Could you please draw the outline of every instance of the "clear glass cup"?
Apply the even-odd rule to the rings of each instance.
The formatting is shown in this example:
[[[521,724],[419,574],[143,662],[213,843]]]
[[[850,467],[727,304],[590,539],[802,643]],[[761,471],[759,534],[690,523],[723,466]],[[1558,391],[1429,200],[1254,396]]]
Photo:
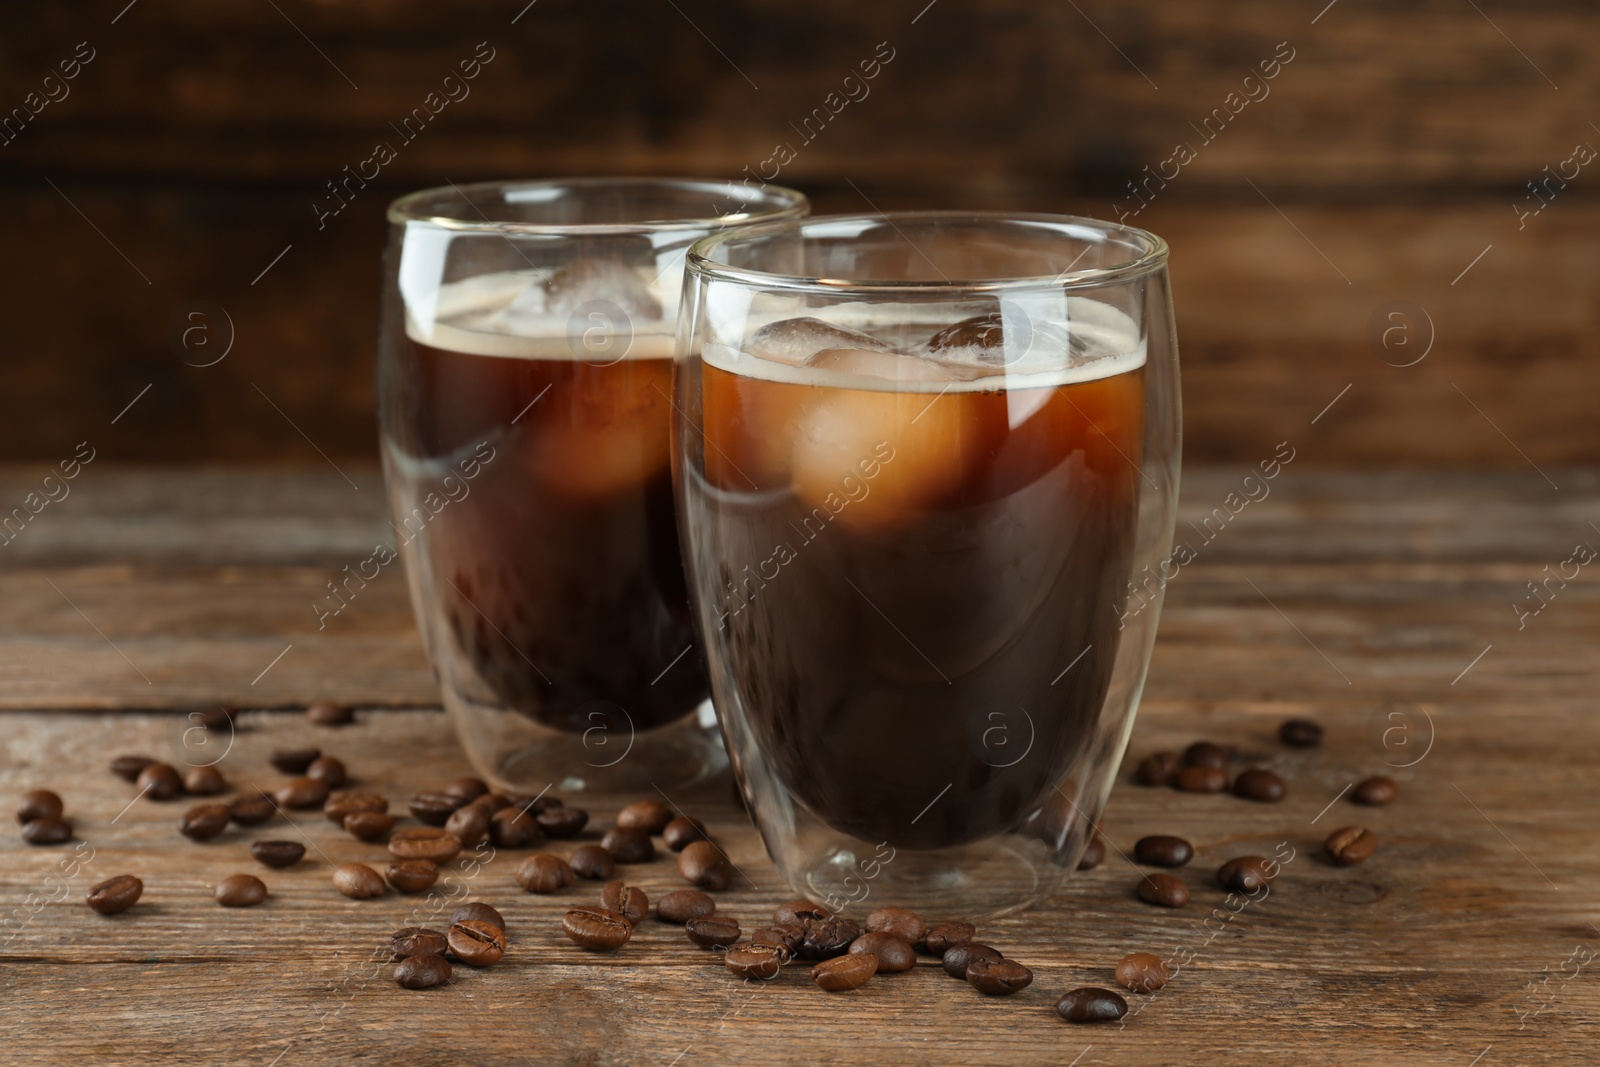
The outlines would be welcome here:
[[[936,213],[816,218],[747,227],[706,237],[690,250],[677,375],[674,461],[686,560],[715,703],[734,772],[774,863],[797,892],[848,914],[894,904],[940,918],[998,915],[1045,898],[1075,866],[1106,801],[1132,725],[1155,634],[1161,583],[1146,580],[1170,551],[1179,471],[1180,411],[1177,354],[1163,241],[1125,226],[1063,216]]]
[[[645,791],[697,781],[726,764],[709,710],[702,658],[694,640],[675,522],[669,455],[673,350],[685,252],[694,241],[727,225],[805,215],[805,197],[786,189],[729,182],[622,178],[473,184],[417,192],[392,203],[378,362],[381,445],[394,527],[422,637],[462,743],[478,772],[501,790],[533,794],[553,784],[562,790]]]

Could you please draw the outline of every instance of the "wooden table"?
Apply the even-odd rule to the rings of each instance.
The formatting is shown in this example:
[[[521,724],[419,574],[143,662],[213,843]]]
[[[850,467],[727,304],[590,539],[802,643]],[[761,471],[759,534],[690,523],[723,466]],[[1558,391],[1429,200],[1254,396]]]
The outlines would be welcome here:
[[[1275,806],[1119,784],[1104,822],[1113,853],[1032,914],[986,923],[982,933],[1036,971],[1033,987],[1010,999],[986,999],[927,964],[846,995],[825,995],[799,974],[748,986],[654,919],[617,955],[587,955],[560,935],[558,914],[592,888],[544,899],[517,890],[506,852],[471,880],[471,891],[507,914],[512,946],[502,964],[424,994],[398,990],[372,958],[419,907],[418,897],[349,901],[331,890],[328,863],[382,856],[311,813],[294,820],[314,845],[302,866],[271,873],[248,859],[247,840],[294,835],[280,824],[193,844],[176,833],[183,804],[142,801],[105,767],[121,751],[181,758],[185,721],[167,709],[202,700],[249,707],[221,768],[233,783],[278,782],[267,753],[306,741],[344,758],[362,785],[395,801],[469,770],[440,712],[397,571],[387,572],[319,633],[310,604],[341,565],[364,558],[383,535],[381,482],[375,470],[293,472],[119,469],[96,464],[0,551],[0,706],[5,707],[0,793],[58,789],[92,858],[59,889],[53,877],[73,847],[29,848],[13,833],[0,837],[0,1061],[8,1063],[616,1063],[773,1062],[1085,1064],[1190,1062],[1504,1064],[1589,1061],[1600,1002],[1596,811],[1594,687],[1600,602],[1589,570],[1551,591],[1520,631],[1514,606],[1581,541],[1600,545],[1600,475],[1553,470],[1557,492],[1532,472],[1345,474],[1290,467],[1173,580],[1131,758],[1205,737],[1243,747],[1291,779],[1290,799]],[[1186,950],[1192,960],[1159,996],[1136,998],[1125,1026],[1069,1027],[1051,1009],[1065,989],[1106,984],[1124,952]],[[754,882],[723,895],[721,909],[750,924],[788,896],[721,780],[685,797]],[[1134,900],[1135,869],[1116,852],[1150,832],[1178,832],[1197,844],[1188,908],[1165,912]],[[1221,859],[1283,843],[1296,852],[1270,896],[1222,923],[1212,873]],[[120,918],[97,917],[81,901],[90,884],[126,871],[146,880],[144,901]],[[1382,846],[1362,867],[1335,869],[1320,856],[1324,834],[1350,822],[1372,827]],[[214,882],[232,871],[261,872],[273,894],[262,908],[232,912],[211,902]],[[1185,476],[1183,521],[1217,508],[1243,472],[1210,469]],[[1379,771],[1400,780],[1401,799],[1377,811],[1336,799],[1350,782]],[[1287,750],[1273,739],[1278,722],[1311,714],[1329,729],[1320,751]],[[341,729],[311,727],[295,709],[317,696],[358,704],[358,723]],[[44,471],[0,469],[0,502],[21,501]],[[665,863],[628,872],[653,894],[679,882]]]

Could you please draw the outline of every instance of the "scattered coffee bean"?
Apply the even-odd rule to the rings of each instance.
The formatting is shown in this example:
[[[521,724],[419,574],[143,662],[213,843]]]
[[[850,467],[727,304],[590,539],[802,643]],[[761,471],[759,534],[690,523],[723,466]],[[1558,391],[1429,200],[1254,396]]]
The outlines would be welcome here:
[[[868,932],[890,934],[910,944],[914,944],[922,940],[927,932],[926,923],[917,913],[908,909],[896,907],[884,907],[874,911],[867,916],[864,926]]]
[[[1208,766],[1187,766],[1180,771],[1175,780],[1175,787],[1181,791],[1197,793],[1220,793],[1228,788],[1228,776],[1226,770]]]
[[[219,835],[227,828],[232,816],[232,810],[229,805],[220,803],[204,803],[191,808],[180,819],[180,832],[185,836],[196,841],[211,839]]]
[[[385,870],[385,880],[398,892],[408,894],[422,892],[433,886],[439,877],[439,866],[429,860],[397,860],[389,863]]]
[[[601,845],[611,852],[616,862],[623,864],[636,864],[648,862],[654,859],[655,851],[650,835],[645,830],[637,828],[618,826],[606,832],[601,841]]]
[[[1373,776],[1355,785],[1350,798],[1356,803],[1369,806],[1381,806],[1389,804],[1397,798],[1398,788],[1396,781],[1384,776]]]
[[[511,805],[510,799],[502,794],[491,792],[478,798],[473,802],[483,807],[491,814]]]
[[[1154,954],[1138,952],[1127,955],[1116,965],[1115,974],[1116,980],[1131,991],[1142,993],[1150,993],[1161,988],[1170,980],[1171,972],[1166,962]]]
[[[454,780],[445,786],[442,792],[446,795],[460,800],[469,803],[489,794],[490,790],[486,782],[479,778],[473,777],[462,777]]]
[[[295,776],[303,775],[312,762],[321,756],[320,748],[303,748],[301,749],[282,749],[274,751],[270,757],[270,762],[273,767],[282,773]]]
[[[724,957],[725,966],[736,976],[741,978],[766,980],[774,978],[780,973],[785,957],[783,950],[772,946],[747,944],[729,948]]]
[[[348,773],[342,761],[333,757],[323,756],[313,761],[306,769],[305,776],[323,782],[331,789],[342,788],[348,781]]]
[[[1200,741],[1188,746],[1183,755],[1183,765],[1209,767],[1226,770],[1228,763],[1228,753],[1226,749],[1212,742]]]
[[[107,915],[117,914],[127,910],[141,898],[144,883],[138,878],[130,875],[121,875],[102,882],[92,887],[87,894],[86,900],[90,908],[100,914]]]
[[[929,929],[924,938],[923,947],[932,955],[942,957],[948,948],[961,942],[973,940],[977,931],[973,924],[960,921],[941,923]]]
[[[1102,837],[1096,832],[1086,845],[1077,866],[1078,870],[1089,870],[1098,867],[1104,860],[1106,853],[1105,843]]]
[[[348,816],[357,813],[386,813],[388,809],[388,801],[378,794],[367,792],[332,792],[323,805],[323,813],[327,819],[337,825],[344,826]]]
[[[418,990],[436,987],[448,981],[452,972],[451,964],[441,955],[429,953],[420,953],[401,960],[395,968],[394,977],[397,984],[404,988]]]
[[[483,842],[489,835],[492,814],[487,806],[469,802],[452,813],[444,824],[444,828],[458,837],[465,848],[472,848]]]
[[[380,812],[357,812],[346,815],[343,820],[343,828],[359,840],[367,842],[376,842],[384,840],[397,822],[393,816]]]
[[[270,868],[281,869],[292,866],[302,859],[306,850],[305,846],[299,842],[280,840],[264,840],[251,843],[251,854],[257,861]]]
[[[214,895],[217,903],[225,907],[249,907],[261,904],[268,895],[267,887],[259,878],[246,874],[235,874],[224,878],[216,885]]]
[[[664,842],[671,851],[680,851],[692,842],[705,839],[706,835],[703,826],[695,820],[687,817],[677,817],[668,822],[661,833]]]
[[[1182,867],[1190,861],[1194,854],[1193,846],[1184,838],[1168,835],[1152,835],[1140,839],[1135,845],[1134,858],[1140,864],[1170,868]]]
[[[648,834],[660,834],[676,815],[666,803],[653,799],[646,798],[629,804],[620,811],[615,822],[616,827],[642,830]]]
[[[242,826],[252,826],[261,824],[271,819],[278,809],[272,797],[266,793],[255,791],[241,796],[232,801],[229,806],[233,821]]]
[[[795,922],[805,923],[811,921],[830,918],[832,914],[829,910],[805,900],[793,900],[776,906],[773,913],[774,923]]]
[[[1137,888],[1137,894],[1140,900],[1152,905],[1170,908],[1180,907],[1188,903],[1190,895],[1187,885],[1179,878],[1167,874],[1157,873],[1149,875],[1142,879]]]
[[[824,960],[812,967],[810,974],[815,983],[824,991],[839,992],[859,988],[877,972],[879,960],[871,953],[859,953]]]
[[[497,847],[508,849],[524,848],[542,841],[544,834],[534,816],[514,807],[508,807],[493,814],[490,819],[490,836]]]
[[[486,922],[468,920],[454,923],[450,928],[447,937],[450,950],[461,961],[475,967],[486,967],[498,962],[505,952],[506,940],[503,929]]]
[[[619,948],[628,941],[632,932],[632,924],[623,916],[604,908],[585,907],[569,910],[564,916],[562,922],[563,929],[569,938],[581,947],[595,951],[612,951]]]
[[[329,786],[324,782],[308,777],[298,777],[291,780],[275,791],[274,798],[281,807],[291,810],[304,810],[321,807],[327,800],[330,794]]]
[[[451,923],[475,922],[486,923],[504,931],[506,926],[504,918],[499,911],[487,903],[476,901],[461,905],[452,916]]]
[[[419,821],[429,826],[442,827],[453,812],[465,804],[466,800],[441,793],[418,793],[408,803],[409,812]]]
[[[1059,1001],[1055,1009],[1063,1020],[1074,1023],[1090,1023],[1114,1021],[1122,1018],[1127,1013],[1127,1002],[1119,995],[1103,988],[1085,987],[1069,991]]]
[[[701,948],[725,947],[736,943],[742,934],[738,922],[732,919],[713,915],[691,917],[684,923],[685,931],[689,940]]]
[[[182,791],[182,781],[177,771],[168,764],[153,762],[146,765],[137,776],[135,782],[146,797],[159,801],[170,800]]]
[[[333,727],[348,725],[353,721],[353,709],[329,700],[318,700],[313,702],[306,708],[306,718],[312,725]]]
[[[236,709],[228,705],[217,705],[192,713],[189,718],[204,729],[216,731],[227,730],[233,730],[235,723]]]
[[[1150,786],[1167,785],[1171,783],[1182,766],[1182,761],[1176,753],[1164,751],[1151,754],[1141,761],[1136,770],[1136,779],[1139,784]]]
[[[131,783],[136,781],[141,771],[155,761],[148,757],[136,755],[123,755],[112,760],[110,768],[114,774]]]
[[[564,801],[559,797],[546,792],[536,796],[530,796],[518,794],[510,794],[504,797],[506,802],[505,806],[513,806],[535,817],[543,812],[564,807]]]
[[[751,936],[751,944],[780,948],[786,959],[796,955],[804,941],[808,925],[799,921],[784,921],[756,929]]]
[[[686,923],[692,919],[712,916],[716,909],[715,900],[703,891],[691,889],[683,889],[670,892],[659,898],[656,904],[657,918],[665,922],[680,924]]]
[[[1003,959],[1003,955],[996,949],[991,946],[971,941],[963,941],[948,947],[942,957],[942,966],[946,974],[953,978],[964,980],[968,966],[976,959],[982,958],[997,961]]]
[[[849,954],[869,954],[877,958],[877,971],[883,973],[899,973],[910,970],[915,966],[916,953],[911,943],[891,933],[877,932],[868,932],[853,940],[847,950]]]
[[[998,961],[980,957],[970,962],[966,972],[966,981],[976,989],[987,995],[1012,995],[1032,983],[1033,974],[1030,969],[1014,961],[1002,959]]]
[[[1248,893],[1272,883],[1277,874],[1279,865],[1260,856],[1243,856],[1228,861],[1218,869],[1217,878],[1222,888],[1235,892]]]
[[[540,853],[528,857],[522,861],[515,874],[518,884],[528,892],[544,894],[553,893],[571,884],[577,876],[567,862],[551,854]]]
[[[1290,719],[1281,724],[1278,735],[1281,742],[1294,747],[1304,748],[1315,747],[1321,743],[1324,732],[1323,727],[1316,722],[1304,719]]]
[[[561,806],[541,811],[535,815],[535,820],[544,832],[553,839],[569,839],[580,833],[590,819],[586,810]]]
[[[58,818],[36,818],[23,825],[21,835],[24,841],[32,845],[52,845],[68,841],[72,836],[72,829],[69,822]]]
[[[647,895],[640,888],[628,886],[623,881],[611,881],[601,888],[600,904],[605,909],[622,915],[631,923],[638,923],[649,914],[649,903]]]
[[[387,846],[391,855],[399,859],[425,859],[441,864],[455,858],[461,851],[462,846],[460,840],[446,830],[431,828],[408,828],[394,832],[390,837]]]
[[[419,927],[407,927],[396,931],[391,937],[391,946],[393,957],[396,961],[422,954],[442,955],[449,949],[446,935],[433,930]]]
[[[1287,794],[1287,787],[1285,781],[1273,771],[1261,768],[1252,768],[1244,771],[1237,776],[1233,784],[1233,791],[1235,795],[1245,799],[1263,802],[1278,802],[1283,800]]]
[[[728,889],[732,883],[733,869],[719,848],[709,841],[704,840],[690,843],[679,855],[678,864],[680,873],[687,881],[703,889],[718,892]]]
[[[227,791],[227,783],[223,776],[213,765],[193,766],[183,773],[183,788],[187,794],[197,796],[212,796],[219,795]]]
[[[64,811],[64,804],[60,796],[49,790],[34,790],[24,794],[17,810],[17,818],[19,825],[41,818],[60,819]]]
[[[586,844],[574,849],[567,862],[578,877],[595,880],[607,880],[612,877],[615,867],[615,862],[610,852],[600,845]]]
[[[1334,831],[1325,841],[1325,848],[1330,859],[1336,864],[1342,866],[1349,866],[1361,863],[1372,855],[1376,849],[1377,839],[1371,832],[1361,827],[1351,826]]]
[[[846,918],[834,917],[814,920],[805,924],[804,938],[797,953],[805,959],[826,959],[846,953],[850,944],[862,933],[861,927],[855,921]]]
[[[342,894],[352,899],[369,899],[383,895],[386,891],[385,881],[381,875],[370,866],[360,863],[347,863],[336,866],[332,876],[333,885]]]

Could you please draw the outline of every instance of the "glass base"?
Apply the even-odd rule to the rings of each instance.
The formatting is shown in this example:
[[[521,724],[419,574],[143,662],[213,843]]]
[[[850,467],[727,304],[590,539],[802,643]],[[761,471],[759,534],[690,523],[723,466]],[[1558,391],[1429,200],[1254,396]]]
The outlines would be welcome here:
[[[960,847],[929,852],[867,848],[866,855],[842,846],[802,869],[792,886],[808,898],[858,920],[881,906],[909,907],[934,921],[986,919],[1021,910],[1046,898],[1069,873],[1035,844],[1017,839],[995,839]]]

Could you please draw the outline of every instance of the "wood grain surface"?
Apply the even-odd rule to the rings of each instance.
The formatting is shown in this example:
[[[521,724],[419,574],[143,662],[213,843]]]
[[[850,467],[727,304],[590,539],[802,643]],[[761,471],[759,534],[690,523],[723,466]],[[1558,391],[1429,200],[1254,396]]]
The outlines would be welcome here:
[[[7,610],[0,638],[0,794],[47,786],[63,794],[81,844],[40,849],[0,836],[0,1062],[640,1064],[833,1062],[1136,1064],[1212,1062],[1493,1065],[1586,1062],[1600,1005],[1592,959],[1600,950],[1599,857],[1588,821],[1596,807],[1593,637],[1600,611],[1587,571],[1553,594],[1520,632],[1512,606],[1525,584],[1595,534],[1600,479],[1591,471],[1555,471],[1559,494],[1530,474],[1340,474],[1290,467],[1173,581],[1129,761],[1204,737],[1235,746],[1291,782],[1280,806],[1139,787],[1123,771],[1104,821],[1110,856],[1033,912],[984,924],[982,934],[1036,971],[1034,985],[1012,999],[986,999],[927,963],[845,995],[823,994],[795,968],[773,983],[743,984],[672,928],[648,919],[621,953],[597,957],[576,948],[558,930],[563,907],[595,895],[591,882],[546,899],[522,893],[511,877],[520,854],[505,851],[462,879],[464,895],[496,904],[509,920],[507,958],[431,992],[402,992],[373,961],[393,928],[431,917],[425,897],[346,901],[329,884],[331,863],[383,859],[312,812],[196,845],[176,832],[185,803],[142,800],[105,765],[122,751],[196,763],[216,756],[185,741],[181,713],[147,710],[188,699],[242,701],[248,709],[218,766],[235,788],[282,781],[266,759],[278,747],[311,743],[345,760],[359,783],[393,802],[470,770],[432,699],[397,575],[341,632],[312,637],[293,601],[380,529],[372,471],[353,470],[360,492],[330,473],[91,470],[18,556],[0,556]],[[723,779],[669,799],[704,820],[745,876],[718,903],[749,929],[787,896]],[[1126,1025],[1069,1027],[1051,1009],[1067,988],[1111,984],[1115,961],[1138,949],[1191,960],[1159,995],[1133,996]],[[1173,912],[1134,899],[1137,869],[1121,856],[1142,834],[1181,833],[1200,853],[1182,873],[1194,900]],[[1223,922],[1212,872],[1226,858],[1294,849],[1271,895]],[[81,903],[89,885],[124,872],[146,880],[145,899],[122,917],[100,918]],[[1350,823],[1370,826],[1382,843],[1364,866],[1335,869],[1320,854],[1326,832]],[[217,879],[240,870],[261,874],[273,894],[261,908],[231,912],[210,899]],[[1199,520],[1243,473],[1220,468],[1187,475],[1182,521]],[[270,837],[310,841],[305,862],[273,872],[249,860],[247,842]],[[309,726],[297,705],[328,693],[359,705],[358,722],[342,729]],[[1401,797],[1385,809],[1356,808],[1341,791],[1373,772],[1397,778]],[[1273,735],[1288,715],[1314,716],[1329,730],[1321,750],[1288,750]],[[670,863],[625,871],[654,897],[681,884]],[[572,799],[593,809],[597,838],[619,801]],[[30,484],[35,470],[10,468],[0,488]],[[274,648],[296,647],[252,687]],[[71,878],[59,874],[76,846],[85,859]],[[110,643],[153,679],[146,687]]]

